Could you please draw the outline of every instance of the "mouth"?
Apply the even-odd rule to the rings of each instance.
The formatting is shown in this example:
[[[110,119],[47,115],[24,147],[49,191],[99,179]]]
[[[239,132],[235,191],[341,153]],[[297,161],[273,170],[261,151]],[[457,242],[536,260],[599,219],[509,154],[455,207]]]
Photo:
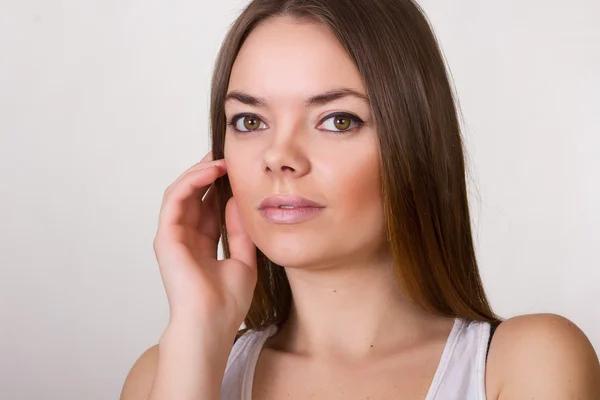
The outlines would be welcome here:
[[[260,204],[258,208],[262,210],[266,208],[295,209],[300,208],[324,208],[323,205],[309,199],[300,196],[292,195],[281,196],[280,194],[276,196],[269,196],[264,199]]]
[[[273,223],[280,224],[293,224],[303,222],[316,216],[322,212],[325,206],[314,201],[298,196],[269,196],[262,201],[258,207],[264,218]]]

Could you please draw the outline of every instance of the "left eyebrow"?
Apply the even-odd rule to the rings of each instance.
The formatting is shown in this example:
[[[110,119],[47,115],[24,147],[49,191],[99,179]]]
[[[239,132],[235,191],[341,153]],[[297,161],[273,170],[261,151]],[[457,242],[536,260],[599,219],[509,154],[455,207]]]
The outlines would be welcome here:
[[[350,88],[343,88],[330,91],[310,97],[305,103],[307,107],[311,107],[326,104],[345,97],[355,97],[364,101],[369,104],[368,98],[363,94]],[[266,100],[262,99],[240,91],[232,91],[226,95],[225,102],[232,100],[236,100],[247,105],[267,108],[268,104]]]
[[[367,97],[363,94],[351,89],[345,88],[326,92],[325,93],[310,97],[306,102],[306,106],[309,107],[320,105],[323,105],[341,98],[352,96],[360,99],[369,104]]]

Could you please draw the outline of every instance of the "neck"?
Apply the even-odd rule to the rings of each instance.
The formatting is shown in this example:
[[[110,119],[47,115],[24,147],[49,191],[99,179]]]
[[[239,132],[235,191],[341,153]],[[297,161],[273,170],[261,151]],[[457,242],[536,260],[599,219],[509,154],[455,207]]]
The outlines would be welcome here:
[[[388,257],[369,263],[357,261],[353,263],[316,269],[302,268],[287,268],[286,272],[291,286],[293,300],[288,319],[274,339],[276,346],[292,353],[322,358],[337,359],[341,357],[361,360],[374,354],[384,354],[388,351],[406,346],[410,346],[433,335],[447,335],[453,322],[446,318],[435,317],[424,311],[402,293],[391,259]]]

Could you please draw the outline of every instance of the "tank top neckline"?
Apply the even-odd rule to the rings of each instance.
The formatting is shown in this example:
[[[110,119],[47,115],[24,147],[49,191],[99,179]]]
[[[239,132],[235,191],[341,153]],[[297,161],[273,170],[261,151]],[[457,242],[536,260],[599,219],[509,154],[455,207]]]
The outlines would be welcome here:
[[[458,341],[459,334],[465,323],[461,318],[455,318],[452,328],[444,346],[441,357],[424,400],[433,400],[442,382],[453,353],[455,347]],[[249,355],[249,360],[243,375],[242,382],[242,400],[251,400],[253,381],[257,362],[265,342],[269,338],[277,332],[278,328],[276,325],[271,325],[265,329]]]

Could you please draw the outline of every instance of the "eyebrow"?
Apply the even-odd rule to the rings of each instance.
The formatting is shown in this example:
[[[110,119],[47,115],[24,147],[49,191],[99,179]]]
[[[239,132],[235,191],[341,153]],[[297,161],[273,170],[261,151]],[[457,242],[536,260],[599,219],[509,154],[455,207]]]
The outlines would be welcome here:
[[[368,104],[369,102],[367,97],[363,94],[352,89],[346,88],[333,90],[320,94],[311,97],[306,100],[305,105],[309,107],[326,104],[333,101],[346,97],[355,97],[364,101]],[[267,108],[268,104],[266,100],[240,91],[231,91],[226,95],[225,102],[231,100],[235,100],[247,105],[258,107]]]

